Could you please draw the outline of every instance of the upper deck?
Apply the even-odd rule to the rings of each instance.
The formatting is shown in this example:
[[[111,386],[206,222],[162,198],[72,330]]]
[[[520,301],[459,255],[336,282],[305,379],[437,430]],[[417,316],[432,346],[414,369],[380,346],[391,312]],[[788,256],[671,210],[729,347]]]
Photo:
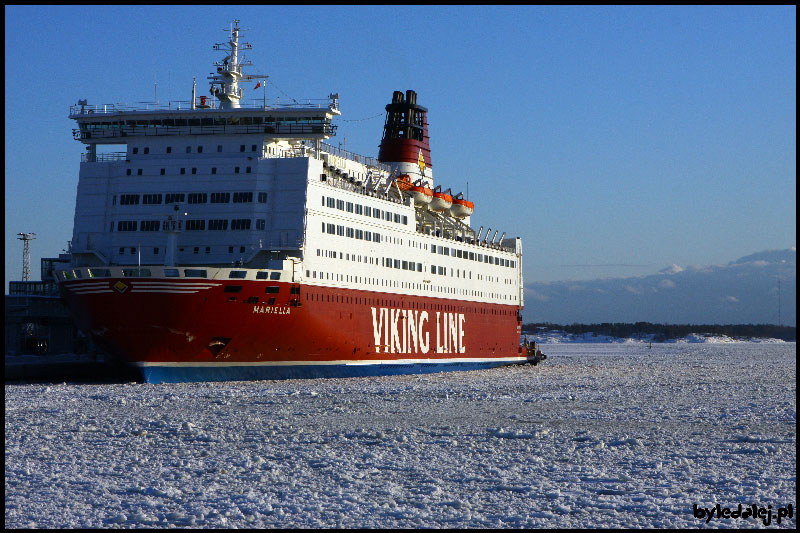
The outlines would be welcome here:
[[[230,26],[228,42],[216,43],[213,48],[226,54],[224,58],[213,63],[214,71],[208,77],[211,97],[197,95],[196,77],[193,83],[191,100],[171,102],[165,105],[153,103],[89,105],[86,100],[79,100],[77,105],[70,107],[70,116],[79,126],[73,130],[74,138],[89,145],[104,144],[124,144],[129,137],[246,134],[259,135],[266,138],[324,140],[335,134],[335,127],[331,123],[333,117],[339,114],[338,94],[329,94],[327,100],[311,100],[301,103],[294,99],[289,103],[267,103],[266,92],[261,100],[251,98],[249,105],[243,100],[246,93],[242,85],[259,80],[252,90],[258,89],[268,76],[245,73],[243,69],[253,65],[240,53],[253,49],[250,43],[240,41],[239,20],[234,20]]]
[[[336,126],[332,124],[333,117],[340,115],[337,95],[332,95],[326,100],[309,100],[304,104],[297,103],[287,104],[259,102],[234,108],[211,107],[210,102],[199,105],[190,101],[177,101],[166,104],[146,103],[89,105],[83,102],[70,107],[70,118],[77,121],[78,128],[73,129],[73,139],[89,144],[117,144],[126,142],[126,138],[135,137],[189,135],[256,134],[270,138],[324,140],[335,135]]]

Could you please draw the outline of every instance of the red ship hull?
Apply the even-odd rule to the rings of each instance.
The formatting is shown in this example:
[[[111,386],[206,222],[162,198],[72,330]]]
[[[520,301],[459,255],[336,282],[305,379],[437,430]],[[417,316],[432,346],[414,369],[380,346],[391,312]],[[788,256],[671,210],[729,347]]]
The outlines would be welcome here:
[[[90,335],[106,352],[139,366],[147,382],[202,381],[374,375],[472,369],[526,362],[521,350],[519,308],[514,306],[286,283],[238,280],[127,278],[96,278],[62,282],[60,290],[80,329]]]

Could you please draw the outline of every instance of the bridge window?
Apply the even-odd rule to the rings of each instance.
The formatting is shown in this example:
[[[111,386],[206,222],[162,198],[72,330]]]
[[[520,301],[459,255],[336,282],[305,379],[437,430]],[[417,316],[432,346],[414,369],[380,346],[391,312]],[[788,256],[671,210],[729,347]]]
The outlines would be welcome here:
[[[137,221],[119,221],[117,227],[117,231],[137,231]]]

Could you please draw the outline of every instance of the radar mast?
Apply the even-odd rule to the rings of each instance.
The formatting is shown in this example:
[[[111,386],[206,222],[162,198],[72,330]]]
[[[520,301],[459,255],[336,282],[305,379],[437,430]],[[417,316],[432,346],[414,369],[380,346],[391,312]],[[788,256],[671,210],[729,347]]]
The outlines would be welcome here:
[[[221,109],[234,109],[240,107],[240,101],[243,95],[243,90],[239,87],[239,83],[256,79],[266,79],[268,76],[258,75],[245,75],[242,70],[244,66],[252,66],[251,62],[245,59],[243,54],[240,59],[240,51],[251,50],[253,46],[248,42],[239,44],[239,20],[234,20],[230,29],[230,37],[228,43],[216,43],[212,49],[228,52],[227,56],[220,61],[215,62],[216,73],[208,77],[211,87],[209,92],[219,100]]]

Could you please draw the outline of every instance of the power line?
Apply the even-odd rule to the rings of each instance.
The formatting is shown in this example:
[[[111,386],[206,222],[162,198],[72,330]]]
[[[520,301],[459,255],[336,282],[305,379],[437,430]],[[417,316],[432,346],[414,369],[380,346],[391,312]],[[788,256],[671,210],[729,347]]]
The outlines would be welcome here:
[[[281,89],[274,84],[270,79],[267,79],[267,83],[268,82],[277,90],[286,97],[290,99],[295,103],[299,103],[297,100],[287,94]]]
[[[377,114],[369,117],[358,119],[338,119],[339,121],[344,122],[359,122],[373,119],[384,115],[384,113],[379,113]]]

